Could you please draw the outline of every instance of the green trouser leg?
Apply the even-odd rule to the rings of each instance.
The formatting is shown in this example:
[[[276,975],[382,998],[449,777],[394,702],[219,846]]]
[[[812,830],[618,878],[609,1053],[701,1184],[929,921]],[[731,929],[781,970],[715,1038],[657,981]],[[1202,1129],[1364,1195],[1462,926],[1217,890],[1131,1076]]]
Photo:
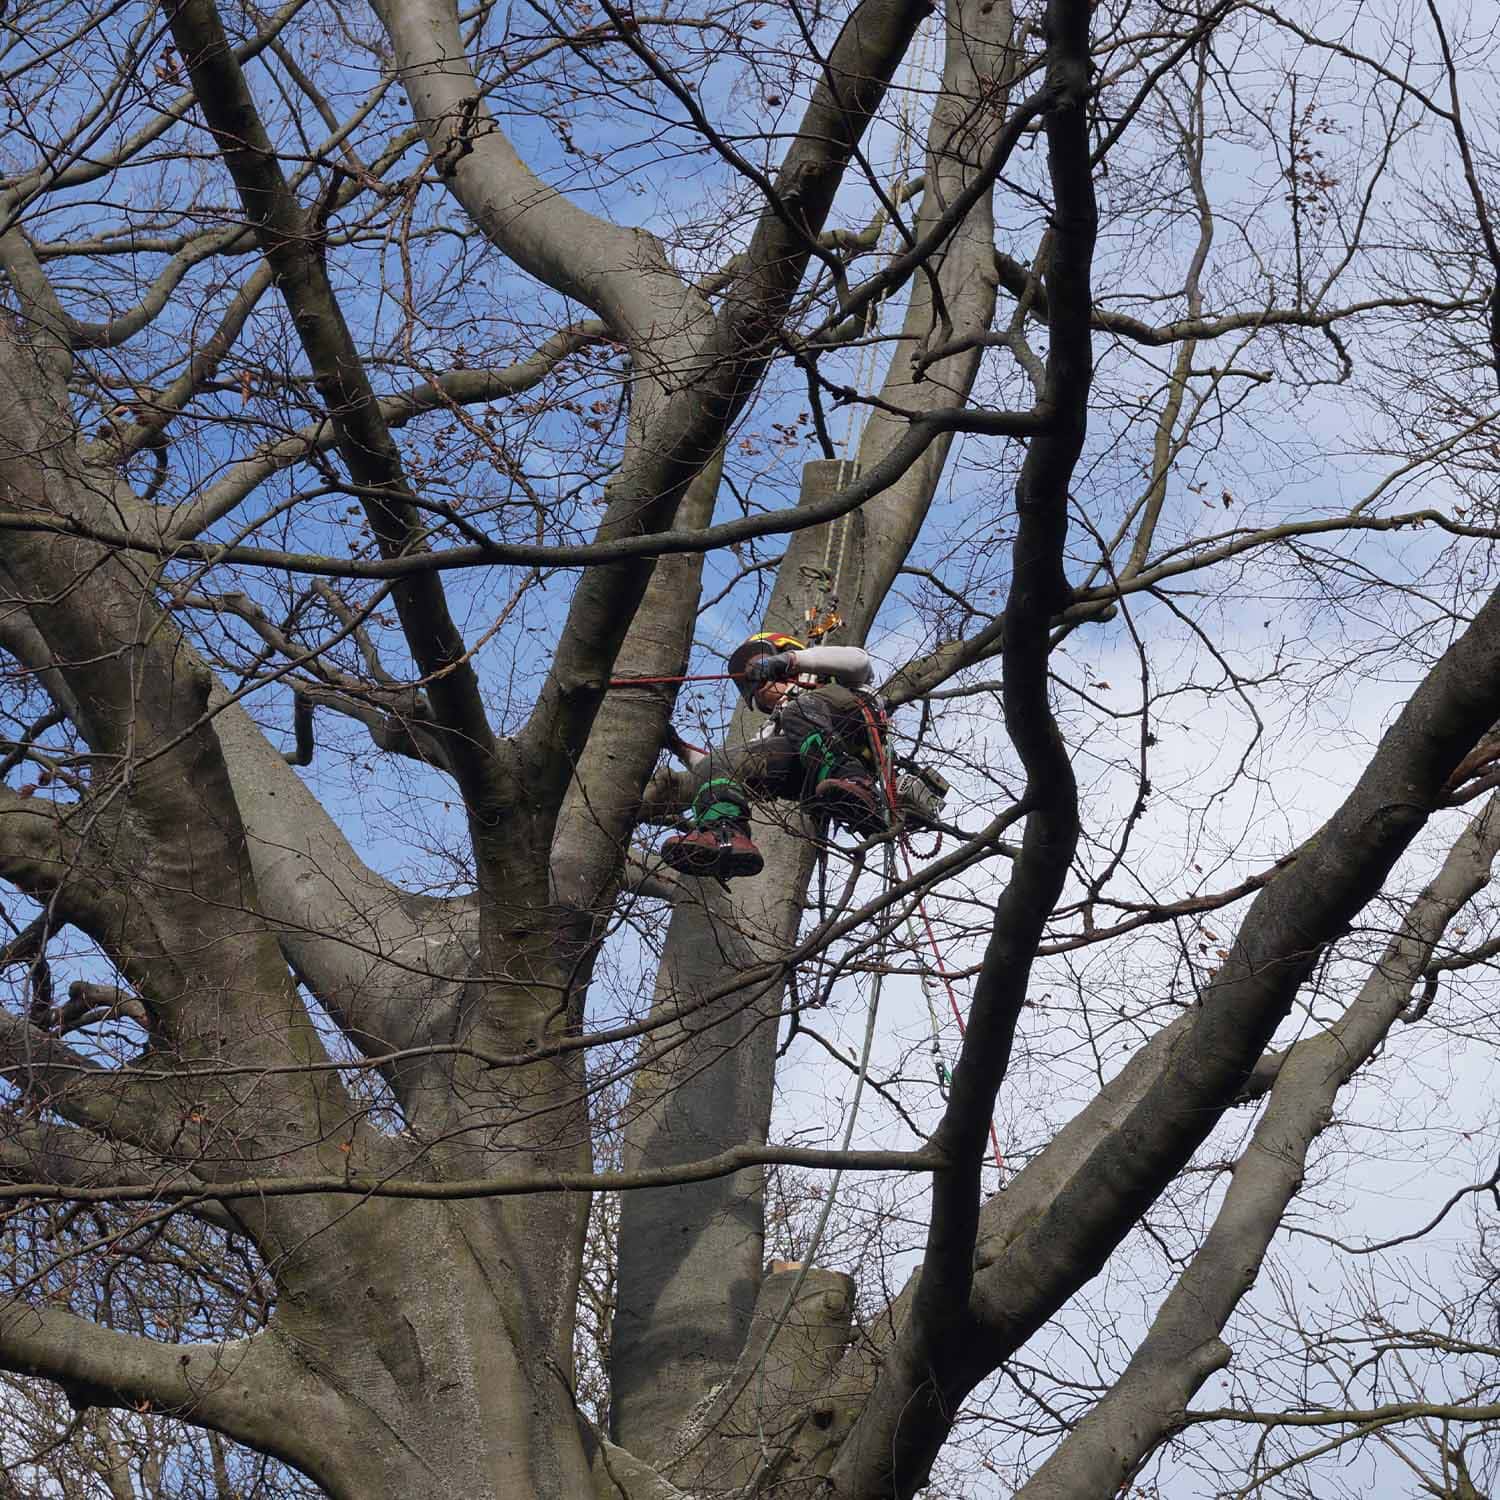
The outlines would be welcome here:
[[[696,828],[708,828],[722,821],[745,823],[749,821],[749,801],[743,786],[732,777],[715,777],[704,783],[695,794],[690,810]]]
[[[833,773],[839,762],[839,758],[834,752],[821,732],[815,731],[804,738],[799,744],[798,751],[805,765],[814,765],[813,786],[814,790]]]

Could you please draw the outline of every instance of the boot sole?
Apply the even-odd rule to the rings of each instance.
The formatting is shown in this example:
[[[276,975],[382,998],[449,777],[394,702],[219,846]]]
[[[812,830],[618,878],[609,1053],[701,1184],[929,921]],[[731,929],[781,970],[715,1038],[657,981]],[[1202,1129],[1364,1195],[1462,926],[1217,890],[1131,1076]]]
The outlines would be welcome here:
[[[723,863],[729,867],[720,872],[723,879],[752,877],[761,873],[764,867],[764,859],[758,852],[753,854],[731,851]]]
[[[699,878],[717,878],[722,879],[747,878],[760,874],[764,867],[764,859],[758,852],[752,853],[726,849],[717,851],[693,851],[687,856],[666,855],[663,860],[674,872]]]

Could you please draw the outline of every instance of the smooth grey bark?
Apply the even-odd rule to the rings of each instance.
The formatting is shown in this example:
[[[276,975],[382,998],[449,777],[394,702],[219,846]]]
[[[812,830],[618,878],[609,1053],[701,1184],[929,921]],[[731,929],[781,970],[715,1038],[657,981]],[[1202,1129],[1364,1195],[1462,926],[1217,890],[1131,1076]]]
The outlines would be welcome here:
[[[369,1056],[377,1056],[421,1043],[449,1025],[464,975],[475,961],[478,917],[471,897],[442,900],[409,894],[373,870],[356,853],[344,832],[244,710],[215,685],[208,700],[212,723],[247,833],[247,848],[265,917],[274,924],[283,952],[303,982]],[[37,677],[72,723],[80,723],[84,713],[54,653],[37,629],[13,577],[0,566],[0,637],[12,655]],[[141,507],[114,487],[112,508],[141,516]]]
[[[590,954],[615,906],[621,875],[621,850],[629,844],[640,817],[642,792],[659,761],[676,695],[675,688],[669,683],[640,688],[621,688],[604,699],[560,812],[549,865],[553,898],[575,915],[580,950]],[[639,609],[624,639],[613,670],[619,679],[672,677],[685,671],[690,650],[702,575],[702,555],[685,554],[657,559]],[[713,516],[722,472],[722,453],[688,486],[676,522],[687,527],[707,525]],[[583,990],[593,974],[590,960],[584,959],[576,983]]]
[[[667,1477],[690,1493],[774,1488],[776,1473],[789,1461],[814,1465],[827,1438],[826,1410],[815,1398],[814,1421],[806,1420],[809,1394],[826,1392],[843,1358],[850,1337],[855,1293],[853,1279],[838,1272],[774,1262],[764,1277],[741,1355],[724,1384],[706,1392],[680,1436],[678,1450],[660,1464]]]
[[[9,1370],[42,1376],[59,1384],[76,1405],[146,1403],[155,1411],[181,1411],[201,1424],[259,1448],[279,1428],[295,1433],[314,1413],[333,1430],[343,1415],[286,1351],[279,1350],[263,1336],[221,1344],[165,1346],[117,1333],[61,1310],[14,1304],[0,1298],[0,1357]],[[316,1460],[310,1439],[300,1454],[305,1468]]]
[[[81,806],[30,801],[8,792],[0,803],[0,864],[7,876],[93,936],[150,1008],[157,1024],[149,1054],[154,1082],[82,1064],[59,1043],[8,1018],[0,1048],[25,1082],[40,1065],[57,1112],[125,1137],[157,1158],[159,1175],[189,1170],[209,1183],[274,1159],[283,1170],[343,1171],[346,1162],[385,1172],[410,1163],[408,1147],[368,1130],[332,1072],[280,952],[276,928],[261,916],[247,839],[213,726],[209,673],[152,599],[150,581],[129,556],[40,535],[9,544],[6,565],[44,647],[80,706],[79,727],[102,762],[94,790]],[[236,1202],[230,1213],[276,1273],[280,1297],[273,1323],[254,1345],[276,1353],[272,1362],[208,1365],[190,1400],[179,1352],[73,1321],[37,1323],[35,1310],[8,1305],[0,1322],[0,1363],[86,1386],[92,1401],[151,1402],[286,1458],[337,1495],[416,1493],[441,1478],[455,1494],[577,1495],[591,1483],[562,1364],[535,1356],[559,1336],[557,1253],[527,1217],[485,1205],[360,1206],[310,1199]],[[7,419],[0,468],[11,493],[42,510],[95,515],[110,495],[72,455],[74,432],[60,360],[8,336],[0,347]],[[530,1087],[523,1075],[460,1098],[457,1107],[493,1111],[509,1089]],[[471,1152],[435,1141],[431,1168],[462,1172]],[[247,1099],[237,1095],[236,1069],[260,1075]]]
[[[612,1336],[613,1391],[612,1422],[617,1441],[655,1462],[674,1450],[678,1426],[729,1374],[743,1350],[760,1289],[763,1254],[762,1168],[750,1168],[718,1181],[631,1193],[622,1201],[618,1275],[619,1291]],[[764,1143],[769,1126],[770,1091],[783,985],[764,981],[701,1008],[652,1039],[654,1059],[636,1070],[622,1164],[629,1170],[679,1164],[743,1142]],[[726,891],[711,880],[687,880],[691,895],[676,904],[653,995],[653,1017],[664,1016],[791,946],[801,917],[801,895],[813,862],[808,827],[797,809],[779,807],[758,813],[754,833],[767,862],[763,873]],[[822,529],[793,537],[763,628],[793,631],[801,622],[801,608],[786,580],[799,580],[798,558],[822,558]],[[838,465],[808,465],[803,499],[818,497],[833,479]],[[761,717],[742,708],[733,718],[727,739],[755,734]]]
[[[1219,1338],[1240,1299],[1251,1287],[1287,1208],[1300,1188],[1309,1150],[1330,1121],[1338,1091],[1372,1056],[1403,1012],[1447,925],[1487,882],[1500,848],[1500,800],[1492,797],[1458,836],[1438,873],[1406,912],[1397,933],[1340,1019],[1321,1033],[1297,1042],[1287,1053],[1251,1141],[1236,1164],[1225,1198],[1203,1243],[1173,1287],[1120,1377],[1016,1495],[1027,1500],[1109,1500],[1157,1447],[1182,1426],[1186,1405],[1208,1376],[1229,1361],[1232,1349]]]
[[[211,699],[214,726],[236,801],[247,826],[248,850],[262,907],[290,964],[355,1044],[372,1057],[423,1044],[449,1028],[465,974],[472,969],[477,953],[477,916],[472,898],[435,899],[409,894],[364,863],[323,806],[239,704],[224,703]]]

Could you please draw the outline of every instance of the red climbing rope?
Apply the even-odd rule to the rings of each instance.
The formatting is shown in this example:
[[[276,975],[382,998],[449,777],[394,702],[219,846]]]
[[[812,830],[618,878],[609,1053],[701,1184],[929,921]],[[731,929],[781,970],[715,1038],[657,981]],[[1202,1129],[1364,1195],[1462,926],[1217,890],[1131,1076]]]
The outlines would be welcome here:
[[[732,680],[738,675],[725,673],[670,676],[651,676],[616,678],[610,679],[608,685],[609,689],[665,685],[676,685],[681,683]],[[706,748],[684,740],[672,731],[674,737],[683,749],[704,757],[709,753]]]
[[[865,719],[870,741],[889,806],[894,814],[897,804],[897,791],[889,759],[885,754],[883,740],[875,713],[868,703],[861,697],[860,706]],[[924,900],[919,900],[917,906],[933,957],[935,968],[945,987],[951,1010],[962,1038],[966,1036],[966,1025],[951,978],[946,969]],[[1005,1167],[996,1127],[992,1117],[989,1131],[995,1163],[1003,1179]],[[909,843],[903,831],[897,838],[909,880],[915,879],[915,873]]]
[[[715,682],[736,679],[740,674],[723,673],[669,676],[649,676],[616,678],[610,679],[608,685],[610,689],[638,686],[671,685],[696,682]]]

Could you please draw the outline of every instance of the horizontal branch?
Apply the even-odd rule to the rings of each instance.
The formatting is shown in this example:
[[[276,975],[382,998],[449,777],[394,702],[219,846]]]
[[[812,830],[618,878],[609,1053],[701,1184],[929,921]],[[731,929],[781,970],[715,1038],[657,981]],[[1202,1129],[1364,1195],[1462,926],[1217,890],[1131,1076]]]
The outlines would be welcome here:
[[[1379,1426],[1401,1421],[1429,1418],[1447,1421],[1472,1422],[1500,1420],[1500,1404],[1435,1403],[1417,1401],[1389,1404],[1362,1410],[1352,1409],[1322,1412],[1292,1412],[1276,1413],[1221,1409],[1187,1412],[1184,1419],[1190,1423],[1229,1421],[1272,1427],[1310,1427],[1338,1425]]]
[[[1103,601],[1151,588],[1167,579],[1190,573],[1276,542],[1345,531],[1390,532],[1432,524],[1451,535],[1493,541],[1500,538],[1500,528],[1458,522],[1436,510],[1428,508],[1384,517],[1349,514],[1223,534],[1215,538],[1205,538],[1176,550],[1180,555],[1160,561],[1114,584],[1078,591],[1077,601]]]
[[[96,1189],[111,1182],[137,1186],[149,1173],[170,1174],[175,1181],[206,1191],[206,1186],[190,1172],[87,1129],[46,1122],[10,1126],[0,1138],[0,1185],[43,1179],[55,1185]],[[239,1227],[221,1206],[207,1198],[187,1210],[196,1218],[229,1232]]]
[[[149,1150],[167,1146],[171,1127],[163,1124],[163,1111],[151,1078],[132,1078],[121,1070],[104,1067],[66,1045],[54,1035],[0,1009],[0,1085],[16,1089],[33,1100],[43,1100],[48,1110],[89,1130],[106,1131],[116,1140],[133,1142]]]
[[[77,186],[100,179],[130,161],[186,117],[197,100],[193,91],[187,89],[164,107],[153,108],[149,124],[130,136],[113,149],[68,153],[65,166],[51,165],[0,181],[4,191],[5,230],[20,218],[22,208],[38,194]],[[268,47],[306,5],[309,0],[287,0],[259,33],[234,48],[233,55],[240,64],[251,60]]]
[[[358,1175],[314,1174],[281,1178],[254,1178],[214,1185],[211,1190],[185,1183],[127,1183],[97,1186],[70,1186],[41,1182],[0,1185],[0,1201],[167,1202],[190,1207],[200,1202],[331,1194],[361,1197],[432,1201],[449,1201],[552,1193],[629,1191],[723,1178],[750,1166],[783,1165],[838,1171],[936,1171],[948,1166],[944,1157],[930,1152],[865,1151],[767,1146],[740,1146],[705,1159],[657,1169],[595,1173],[521,1173],[485,1178],[430,1181]]]
[[[316,1469],[319,1453],[302,1433],[340,1431],[349,1423],[345,1402],[263,1334],[219,1343],[167,1343],[107,1328],[63,1309],[0,1298],[0,1369],[52,1380],[61,1386],[73,1407],[112,1406],[179,1416],[307,1468]]]
[[[576,545],[494,543],[366,561],[272,549],[157,538],[136,531],[91,526],[78,519],[36,512],[0,511],[0,531],[44,532],[80,537],[111,546],[183,562],[277,568],[295,574],[331,577],[397,579],[463,568],[516,564],[574,567],[677,553],[706,552],[764,536],[803,530],[843,516],[887,489],[918,459],[932,441],[944,432],[979,431],[1018,437],[1033,436],[1048,426],[1048,411],[977,413],[958,408],[930,413],[913,421],[902,440],[847,488],[814,505],[787,508],[698,530],[673,530]]]
[[[1277,308],[1248,309],[1215,317],[1189,317],[1158,325],[1095,304],[1091,316],[1091,326],[1097,331],[1113,334],[1144,346],[1159,347],[1191,340],[1212,340],[1232,333],[1272,328],[1296,327],[1319,330],[1367,312],[1415,308],[1444,313],[1472,310],[1485,306],[1485,297],[1446,299],[1417,296],[1368,299],[1329,309]],[[1018,298],[1029,298],[1026,309],[1036,321],[1045,321],[1048,304],[1045,284],[1033,277],[1028,266],[997,249],[994,261],[1001,285]],[[978,341],[987,344],[1001,343],[1005,335],[985,335]],[[956,350],[945,347],[926,356],[933,360]]]

